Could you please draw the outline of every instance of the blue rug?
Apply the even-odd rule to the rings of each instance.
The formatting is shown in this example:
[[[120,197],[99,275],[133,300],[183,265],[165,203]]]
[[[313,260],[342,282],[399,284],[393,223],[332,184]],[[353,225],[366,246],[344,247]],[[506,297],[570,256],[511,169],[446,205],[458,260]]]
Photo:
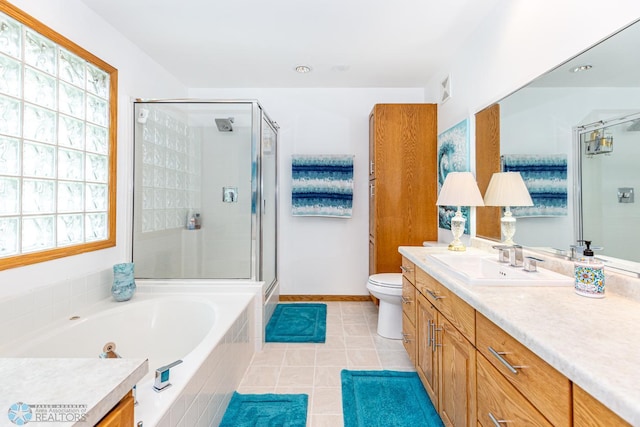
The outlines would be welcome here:
[[[431,402],[416,372],[380,371],[357,371],[341,370],[344,427],[437,427],[444,426]]]
[[[306,427],[308,395],[304,394],[240,394],[235,391],[219,426],[220,427]]]
[[[326,338],[326,315],[327,309],[326,304],[300,303],[292,304],[279,304],[277,305],[271,318],[266,327],[265,342],[308,343],[324,343]]]

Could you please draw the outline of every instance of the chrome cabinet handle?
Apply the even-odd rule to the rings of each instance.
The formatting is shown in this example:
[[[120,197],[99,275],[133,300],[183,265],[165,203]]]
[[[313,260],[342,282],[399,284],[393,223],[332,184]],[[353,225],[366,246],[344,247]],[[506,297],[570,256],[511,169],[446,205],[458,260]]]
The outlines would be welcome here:
[[[433,298],[436,300],[441,299],[442,299],[445,297],[439,296],[433,291],[425,287],[423,287],[423,291],[428,294]]]
[[[488,346],[488,348],[489,352],[499,360],[512,374],[516,375],[518,374],[518,370],[517,369],[525,368],[527,366],[515,366],[510,364],[502,355],[509,354],[506,352],[499,352],[495,350],[490,346]]]
[[[412,303],[412,300],[410,298],[403,296],[400,298],[402,299],[402,303],[404,304],[408,304]]]
[[[428,320],[427,339],[427,346],[432,348],[432,352],[433,351],[433,347],[431,343],[432,337],[432,321],[430,320]]]
[[[505,424],[509,422],[506,420],[499,420],[490,412],[489,411],[488,415],[495,427],[501,427],[501,424]]]
[[[403,339],[402,337],[404,343],[409,343],[413,340],[409,339],[409,334],[403,333],[402,334]]]
[[[437,348],[438,347],[442,347],[442,344],[438,344],[437,341],[437,337],[436,333],[439,332],[443,331],[443,328],[436,328],[436,324],[437,323],[433,322],[433,330],[432,347],[432,351],[435,352]]]
[[[400,268],[403,273],[409,273],[413,271],[412,269],[407,267],[403,265],[401,265]]]

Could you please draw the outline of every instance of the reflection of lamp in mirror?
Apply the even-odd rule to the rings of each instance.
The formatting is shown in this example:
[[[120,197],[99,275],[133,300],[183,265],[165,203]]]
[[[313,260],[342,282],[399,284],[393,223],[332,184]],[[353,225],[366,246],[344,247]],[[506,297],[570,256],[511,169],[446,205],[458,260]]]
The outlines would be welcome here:
[[[504,206],[505,210],[504,215],[501,219],[501,230],[504,237],[503,242],[506,245],[514,245],[513,239],[516,229],[516,218],[513,217],[509,207],[513,206],[534,206],[528,190],[519,172],[502,172],[493,174],[484,197],[485,206]]]
[[[446,177],[437,200],[436,205],[441,206],[457,206],[457,210],[454,217],[451,218],[451,229],[454,239],[449,245],[448,249],[454,251],[465,251],[466,249],[460,238],[464,232],[466,219],[462,215],[460,206],[483,206],[483,200],[474,177],[471,172],[449,172]]]

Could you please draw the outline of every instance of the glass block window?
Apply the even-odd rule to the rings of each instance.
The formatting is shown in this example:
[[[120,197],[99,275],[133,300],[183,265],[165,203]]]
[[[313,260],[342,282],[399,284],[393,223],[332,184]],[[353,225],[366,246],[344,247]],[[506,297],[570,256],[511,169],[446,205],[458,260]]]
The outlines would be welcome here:
[[[0,270],[103,248],[115,245],[115,139],[117,70],[13,6],[3,1],[0,5]]]

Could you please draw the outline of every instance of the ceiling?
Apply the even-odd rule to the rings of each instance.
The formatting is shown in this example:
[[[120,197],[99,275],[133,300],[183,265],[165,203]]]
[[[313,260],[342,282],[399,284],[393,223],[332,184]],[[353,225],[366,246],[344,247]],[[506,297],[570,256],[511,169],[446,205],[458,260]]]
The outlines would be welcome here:
[[[433,77],[433,73],[445,62],[502,0],[269,0],[185,0],[81,0],[189,88],[209,87],[423,87]],[[304,74],[295,73],[294,68],[300,64],[311,66],[312,72]]]

